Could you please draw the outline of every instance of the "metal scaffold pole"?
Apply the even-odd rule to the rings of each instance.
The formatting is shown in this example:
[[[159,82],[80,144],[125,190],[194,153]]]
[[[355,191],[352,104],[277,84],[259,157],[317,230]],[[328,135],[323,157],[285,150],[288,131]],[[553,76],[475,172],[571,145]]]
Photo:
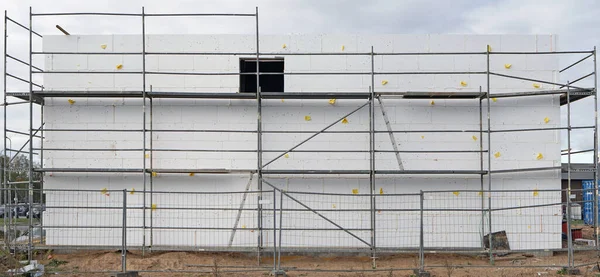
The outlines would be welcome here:
[[[7,140],[7,74],[7,44],[8,34],[7,29],[8,19],[7,12],[5,9],[4,18],[4,54],[3,89],[3,133],[3,152],[2,161],[3,169],[2,192],[2,205],[9,205],[10,201],[8,194],[8,164],[10,157],[7,153],[7,146],[6,148]],[[8,246],[10,238],[8,235],[7,224],[7,220],[3,220],[3,233],[5,237],[4,242]],[[9,207],[8,212],[10,218],[10,208]]]
[[[127,270],[126,259],[127,261],[127,189],[124,189],[122,193],[122,229],[122,235],[121,256],[121,260],[122,272],[126,272]]]
[[[33,90],[33,82],[32,78],[33,74],[33,70],[32,66],[33,62],[33,31],[32,33],[33,24],[32,7],[30,7],[29,12],[29,168],[28,177],[29,181],[28,188],[28,201],[29,211],[32,211],[33,193],[33,150],[34,152],[33,143],[33,105],[34,101]],[[33,213],[31,212],[28,217],[28,260],[30,263],[33,258],[33,251],[32,247],[33,241]]]
[[[259,33],[259,25],[258,8],[257,6],[255,11],[256,41],[256,84],[257,118],[257,179],[258,189],[260,192],[258,198],[258,211],[257,215],[258,231],[258,238],[257,253],[258,263],[260,266],[261,258],[261,253],[263,245],[262,222],[262,208],[261,204],[262,196],[263,179],[262,148],[262,109],[260,85],[260,64]]]
[[[486,96],[487,104],[487,127],[488,135],[487,133],[488,145],[488,168],[487,172],[488,180],[488,223],[489,231],[488,235],[489,251],[489,259],[491,264],[494,265],[493,248],[493,241],[492,237],[493,232],[492,227],[492,202],[491,195],[492,185],[491,162],[491,148],[491,118],[490,85],[490,47],[491,46],[487,45],[486,52],[487,63],[486,64],[487,68],[486,72],[487,72],[486,76],[487,90]]]
[[[480,169],[483,173],[484,169],[484,161],[483,138],[483,109],[482,105],[483,99],[482,88],[480,85],[479,90],[480,94],[479,101],[479,144],[480,151],[479,155],[480,161]],[[484,181],[484,175],[480,174],[480,182],[481,204],[481,246],[482,250],[485,250],[485,242],[484,244],[485,236],[485,204]]]
[[[374,105],[375,101],[374,82],[374,49],[371,45],[371,83],[369,109],[369,136],[370,154],[369,152],[370,169],[369,178],[370,190],[371,230],[372,268],[376,268],[376,217],[375,184],[375,155],[374,120],[374,113],[375,109]]]
[[[419,194],[420,202],[419,200],[420,213],[419,244],[419,272],[425,272],[424,265],[425,267],[424,246],[424,194],[422,190],[421,189]]]
[[[599,218],[599,214],[600,210],[598,206],[598,196],[599,192],[598,187],[598,167],[599,158],[598,139],[598,96],[597,87],[598,89],[597,80],[597,51],[595,45],[593,52],[594,74],[594,157],[591,159],[594,164],[594,198],[593,196],[594,204],[594,225],[595,241],[596,249],[600,251],[600,231],[599,227],[600,223]]]
[[[141,15],[142,23],[142,126],[143,124],[142,131],[143,149],[142,153],[143,167],[142,171],[143,191],[143,202],[142,233],[142,255],[145,255],[146,245],[146,231],[147,223],[146,225],[147,197],[147,190],[146,181],[147,177],[146,162],[146,128],[147,130],[146,121],[146,79],[145,70],[146,72],[145,63],[145,16],[144,7],[142,7],[142,17]]]
[[[277,220],[276,215],[277,217],[276,208],[276,203],[277,205],[276,196],[276,191],[274,187],[273,189],[273,193],[272,198],[273,196],[273,202],[272,206],[273,208],[272,213],[273,211],[273,219],[272,217],[273,223],[273,272],[277,272]]]
[[[153,99],[149,97],[150,108],[149,113],[150,111],[150,116],[149,120],[150,126],[150,138],[149,145],[150,143],[149,156],[150,172],[153,172],[154,168],[153,161],[154,157],[153,148],[153,135],[154,137],[153,130]],[[151,252],[152,250],[154,234],[153,226],[154,220],[154,210],[150,208],[150,234],[149,251]],[[149,176],[150,184],[150,204],[152,205],[154,202],[153,196],[154,190],[154,177],[151,173]],[[153,87],[154,86],[150,85],[150,93],[154,92],[153,91]]]
[[[566,209],[567,225],[567,235],[568,257],[568,267],[571,268],[573,267],[573,246],[571,224],[571,188],[571,152],[571,117],[570,88],[571,87],[567,86],[567,91],[566,95],[567,101],[567,146],[568,152],[567,159],[568,157],[567,169],[567,173],[568,177],[567,184],[566,199],[567,205]],[[569,84],[568,80],[566,84]]]

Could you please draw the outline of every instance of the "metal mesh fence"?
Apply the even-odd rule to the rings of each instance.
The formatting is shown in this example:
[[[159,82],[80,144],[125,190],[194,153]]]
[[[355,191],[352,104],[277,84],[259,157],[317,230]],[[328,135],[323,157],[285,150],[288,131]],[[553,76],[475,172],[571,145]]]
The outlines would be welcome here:
[[[577,201],[569,213],[561,198],[567,191],[555,190],[496,190],[490,191],[468,190],[428,191],[404,194],[354,194],[301,192],[280,190],[227,192],[147,192],[131,190],[83,190],[50,189],[36,192],[45,194],[45,203],[32,204],[30,208],[39,207],[39,216],[16,218],[19,205],[29,207],[29,204],[12,204],[5,207],[16,212],[3,218],[4,244],[16,253],[29,251],[55,249],[84,250],[112,249],[117,250],[143,250],[256,252],[263,256],[262,263],[272,261],[274,269],[297,269],[294,260],[285,257],[309,253],[334,253],[354,256],[357,262],[351,266],[357,270],[385,269],[406,270],[406,266],[397,266],[384,262],[389,254],[407,253],[407,258],[415,261],[409,266],[417,269],[465,266],[484,267],[493,262],[494,266],[509,267],[522,265],[531,267],[582,266],[589,264],[589,251],[597,251],[594,225],[585,224],[577,207],[587,201]],[[550,265],[541,261],[536,264],[514,263],[515,255],[547,255],[551,253],[558,255]],[[440,253],[479,255],[484,259],[472,258],[451,265]],[[504,259],[510,254],[512,265]]]

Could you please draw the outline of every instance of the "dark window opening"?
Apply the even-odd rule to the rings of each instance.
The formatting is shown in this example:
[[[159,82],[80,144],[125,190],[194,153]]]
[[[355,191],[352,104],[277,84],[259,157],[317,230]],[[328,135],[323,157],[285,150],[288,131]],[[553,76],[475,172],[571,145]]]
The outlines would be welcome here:
[[[276,75],[260,75],[259,80],[260,82],[261,92],[284,92],[284,74],[278,74]],[[259,66],[259,71],[262,73],[284,73],[284,59],[260,59]],[[240,77],[240,92],[257,92],[256,81],[256,75],[242,75]],[[240,59],[240,73],[256,73],[256,59]]]

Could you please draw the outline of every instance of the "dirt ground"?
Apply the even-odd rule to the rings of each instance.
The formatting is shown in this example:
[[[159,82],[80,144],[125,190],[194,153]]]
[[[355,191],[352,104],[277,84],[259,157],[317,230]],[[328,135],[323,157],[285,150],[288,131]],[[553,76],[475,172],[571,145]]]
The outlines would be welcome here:
[[[154,252],[143,255],[140,251],[127,252],[127,270],[132,271],[139,271],[141,276],[268,276],[273,267],[273,257],[263,257],[259,266],[256,254],[191,252]],[[567,264],[567,252],[557,252],[550,256],[516,253],[495,257],[495,265],[491,267],[487,256],[447,254],[425,254],[425,269],[433,276],[459,277],[474,276],[564,276],[563,266]],[[415,276],[411,270],[418,267],[418,254],[380,254],[377,260],[377,268],[373,272],[371,257],[359,256],[330,256],[315,256],[285,255],[281,257],[281,267],[286,271],[288,276]],[[61,272],[60,276],[111,276],[107,271],[120,271],[122,254],[117,251],[85,251],[67,254],[61,254],[48,251],[43,253],[37,253],[36,259],[46,266],[47,273]],[[600,277],[600,272],[594,265],[600,264],[599,252],[578,250],[575,254],[574,261],[580,270],[582,276]],[[593,228],[583,227],[583,237],[592,239],[593,235]]]
[[[131,271],[141,270],[140,276],[268,276],[273,265],[271,257],[264,257],[259,268],[257,258],[246,254],[184,252],[167,252],[147,254],[143,256],[138,251],[127,254],[127,269]],[[565,274],[561,270],[567,259],[566,253],[558,253],[550,257],[538,257],[520,254],[512,254],[496,258],[495,267],[475,267],[489,265],[488,258],[471,255],[441,254],[430,254],[425,257],[427,270],[434,276],[454,276],[458,277],[475,276],[560,276]],[[385,255],[377,260],[377,271],[371,271],[371,259],[367,257],[322,257],[300,256],[282,256],[281,267],[287,271],[288,276],[413,276],[412,270],[388,270],[394,268],[414,268],[418,266],[417,255],[412,254]],[[64,276],[108,276],[111,274],[103,273],[94,274],[90,272],[109,271],[119,271],[121,267],[121,252],[92,251],[67,254],[50,254],[52,259],[40,259],[42,263],[47,265],[47,271],[73,272],[59,275]],[[576,252],[575,259],[576,264],[596,263],[600,261],[595,251]],[[600,271],[592,271],[593,265],[580,267],[583,276],[600,276]],[[78,271],[85,271],[88,273],[75,273]],[[145,271],[163,271],[161,272],[143,272]],[[526,266],[521,268],[515,266]]]

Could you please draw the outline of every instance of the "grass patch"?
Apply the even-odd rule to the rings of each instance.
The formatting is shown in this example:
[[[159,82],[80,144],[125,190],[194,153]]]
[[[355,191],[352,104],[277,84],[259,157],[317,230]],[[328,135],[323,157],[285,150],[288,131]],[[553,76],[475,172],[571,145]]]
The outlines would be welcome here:
[[[66,261],[55,259],[51,260],[47,265],[49,267],[58,267],[62,265],[69,263]]]
[[[13,224],[27,225],[29,221],[29,219],[27,218],[13,218],[12,221]],[[0,225],[3,225],[5,221],[7,223],[5,224],[9,224],[11,222],[9,218],[0,218]],[[35,224],[39,223],[39,219],[35,219],[34,217],[33,222]]]
[[[571,224],[574,225],[584,225],[584,221],[582,220],[571,220]]]

